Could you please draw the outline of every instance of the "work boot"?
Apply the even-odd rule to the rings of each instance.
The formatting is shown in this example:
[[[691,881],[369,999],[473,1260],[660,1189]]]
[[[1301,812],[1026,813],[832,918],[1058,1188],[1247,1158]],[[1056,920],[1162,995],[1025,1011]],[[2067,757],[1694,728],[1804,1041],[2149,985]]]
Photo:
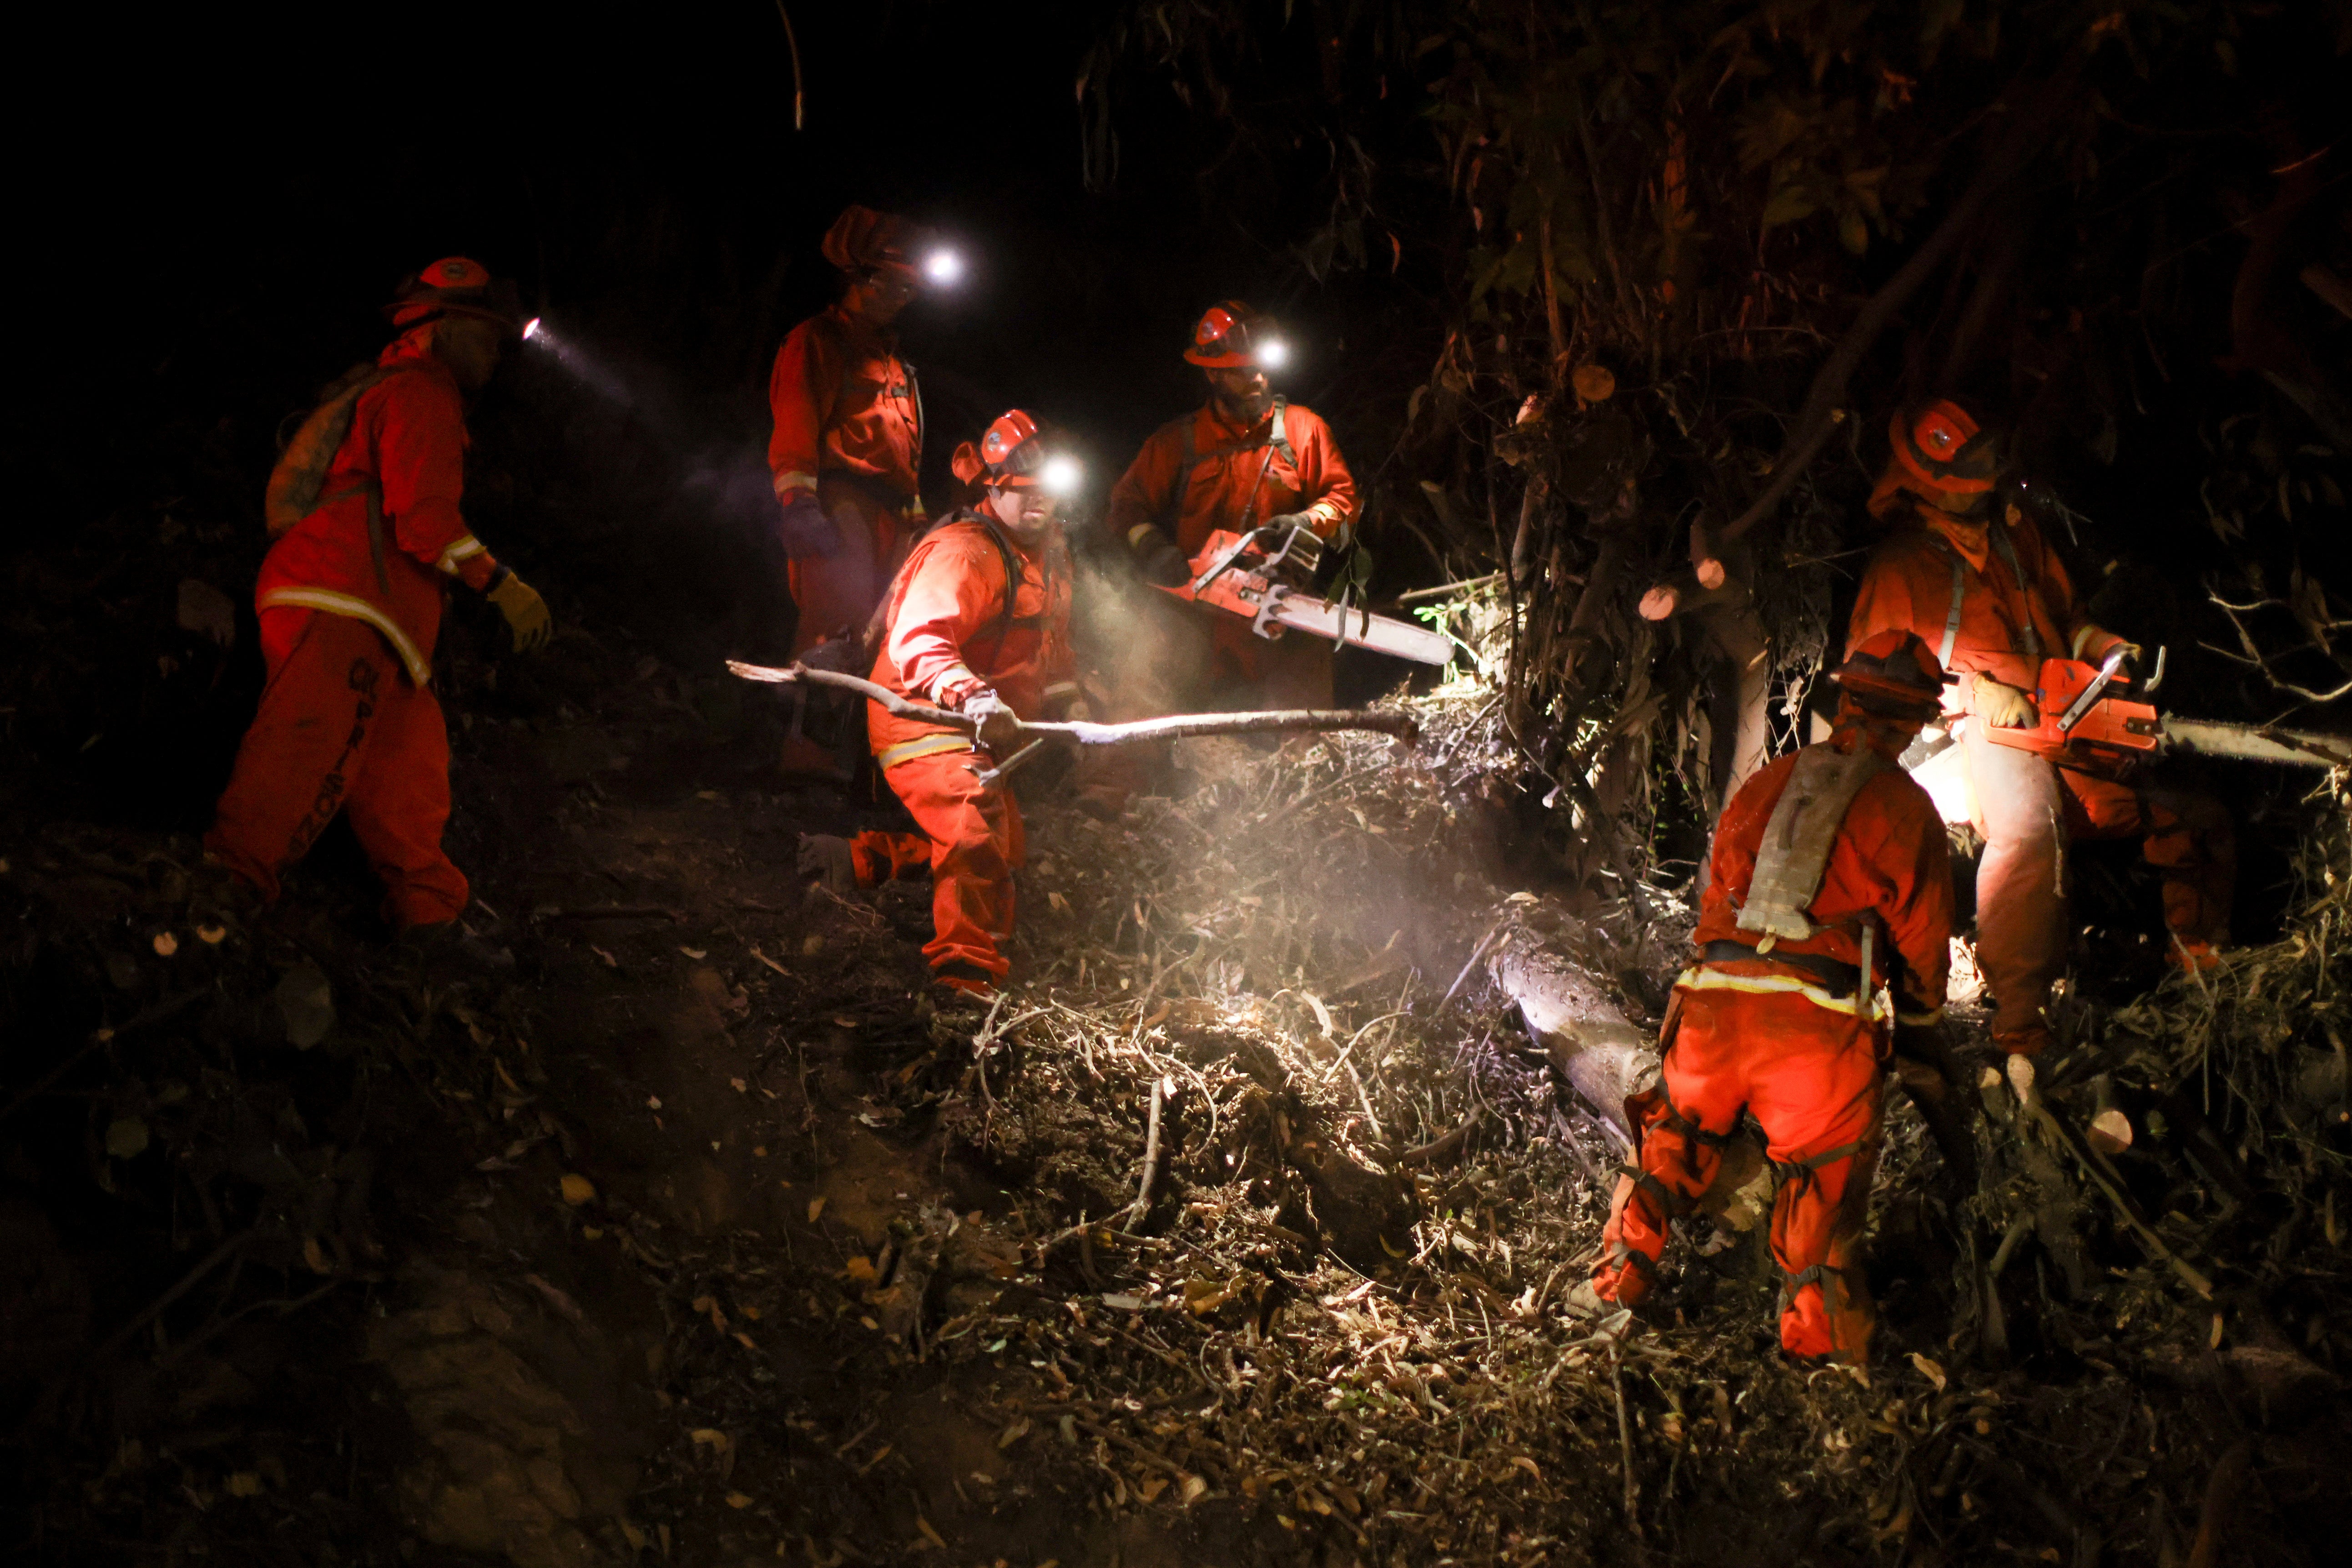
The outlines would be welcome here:
[[[266,907],[259,889],[207,855],[190,876],[187,917],[192,926],[208,945],[219,942],[224,935],[247,930]]]
[[[996,978],[980,966],[967,961],[954,960],[935,968],[932,974],[933,986],[943,1010],[952,1004],[990,1003],[997,997]]]
[[[2165,963],[2169,969],[2187,974],[2197,974],[2216,969],[2221,964],[2223,949],[2221,944],[2201,939],[2184,938],[2175,933],[2170,938],[2165,955]]]
[[[829,891],[843,897],[855,892],[860,885],[851,840],[834,835],[806,834],[800,836],[796,867],[803,876],[823,884]]]
[[[1561,1303],[1563,1310],[1569,1317],[1590,1324],[1595,1336],[1612,1340],[1625,1337],[1631,1331],[1633,1321],[1632,1309],[1602,1296],[1592,1279],[1587,1279],[1580,1281],[1566,1293]]]
[[[454,963],[468,968],[484,971],[507,971],[516,965],[512,952],[469,931],[454,920],[412,925],[400,931],[395,942],[400,952],[433,963]]]

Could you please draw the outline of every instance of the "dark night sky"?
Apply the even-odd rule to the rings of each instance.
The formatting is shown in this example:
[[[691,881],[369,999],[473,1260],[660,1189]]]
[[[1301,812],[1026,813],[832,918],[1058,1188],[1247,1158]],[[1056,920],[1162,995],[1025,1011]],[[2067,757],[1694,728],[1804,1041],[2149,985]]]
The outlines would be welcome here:
[[[520,5],[427,16],[417,6],[365,6],[322,26],[316,13],[264,23],[211,10],[150,22],[82,16],[49,58],[67,90],[40,109],[18,102],[20,141],[50,150],[24,167],[45,234],[73,256],[56,363],[64,394],[34,416],[78,419],[85,398],[158,394],[158,422],[219,407],[249,425],[276,416],[382,337],[376,309],[394,278],[440,254],[464,250],[515,276],[550,317],[703,420],[764,419],[758,395],[776,342],[833,287],[815,241],[845,202],[899,207],[964,237],[974,276],[952,300],[918,304],[904,327],[933,409],[933,468],[962,426],[1018,402],[1069,423],[1113,469],[1150,429],[1195,399],[1198,380],[1176,357],[1192,316],[1220,295],[1243,294],[1294,312],[1309,354],[1292,394],[1315,402],[1339,366],[1341,335],[1280,247],[1317,216],[1256,214],[1198,181],[1205,134],[1161,88],[1121,93],[1122,179],[1107,195],[1083,189],[1075,80],[1099,5],[795,5],[808,89],[808,129],[792,131],[789,54],[772,3],[719,0],[700,5]]]

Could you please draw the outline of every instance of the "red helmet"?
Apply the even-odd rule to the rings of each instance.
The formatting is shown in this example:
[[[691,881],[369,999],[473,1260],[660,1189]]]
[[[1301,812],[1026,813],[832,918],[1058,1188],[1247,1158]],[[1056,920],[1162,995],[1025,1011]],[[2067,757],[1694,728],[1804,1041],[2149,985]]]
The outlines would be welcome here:
[[[1949,679],[1936,655],[1916,633],[1892,629],[1874,634],[1850,652],[1844,663],[1829,677],[1864,710],[1877,717],[1914,720],[1923,722],[1935,718],[1939,710],[1942,688]]]
[[[1941,399],[1896,411],[1889,426],[1893,457],[1879,490],[1907,489],[1945,510],[1973,514],[1989,508],[2006,454],[2004,441],[1998,433],[1985,430],[1970,412],[1954,400]]]
[[[512,280],[495,279],[485,266],[462,256],[444,258],[403,280],[384,310],[396,327],[404,330],[452,314],[469,315],[495,321],[511,331],[519,332],[521,326],[519,297]]]
[[[898,215],[854,205],[845,209],[824,237],[820,248],[825,260],[842,272],[865,273],[887,268],[908,274],[916,272],[923,254],[936,249],[936,234]]]
[[[1061,453],[1031,415],[1018,408],[1003,415],[989,426],[977,445],[965,441],[951,457],[951,468],[959,479],[997,489],[1044,489],[1060,493],[1074,488],[1077,477],[1075,460]]]
[[[1276,334],[1273,321],[1243,301],[1226,300],[1210,308],[1196,323],[1192,342],[1182,356],[1188,363],[1212,369],[1252,367],[1263,370],[1280,369],[1288,360],[1287,347]]]

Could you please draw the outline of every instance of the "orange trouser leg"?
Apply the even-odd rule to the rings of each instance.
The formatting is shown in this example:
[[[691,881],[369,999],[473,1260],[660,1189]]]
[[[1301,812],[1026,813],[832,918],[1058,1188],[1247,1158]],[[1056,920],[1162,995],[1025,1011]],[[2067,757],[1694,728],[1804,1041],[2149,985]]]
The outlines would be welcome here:
[[[383,912],[395,930],[450,921],[462,913],[469,900],[468,881],[443,851],[443,837],[450,810],[449,754],[445,721],[434,692],[394,679],[380,705],[375,732],[352,784],[344,812],[387,892]]]
[[[838,635],[845,628],[852,637],[862,635],[898,564],[898,525],[897,517],[855,486],[830,479],[820,482],[819,500],[839,531],[842,543],[833,555],[790,560],[787,568],[788,584],[799,615],[792,646],[794,658],[822,639]]]
[[[1998,1003],[1991,1030],[1997,1045],[2012,1051],[2037,1052],[2048,1038],[2045,1014],[2050,986],[2063,969],[2066,949],[2065,900],[2059,879],[2067,799],[2053,765],[2031,752],[1998,745],[1985,740],[1974,720],[1962,730],[1966,761],[1986,842],[1977,874],[1978,963]]]
[[[448,808],[446,742],[432,694],[412,688],[379,634],[359,620],[306,610],[272,608],[261,615],[262,642],[269,677],[257,717],[246,736],[205,843],[210,855],[275,900],[284,869],[300,859],[338,811],[346,809],[389,889],[388,912],[397,924],[453,918],[467,900],[467,883],[439,847]]]
[[[923,949],[934,970],[956,963],[971,964],[999,979],[1010,969],[1001,946],[1012,934],[1014,907],[1013,871],[1023,860],[1025,847],[1018,805],[1009,791],[982,789],[976,776],[973,752],[951,752],[914,758],[887,769],[885,777],[922,829],[928,844],[934,890],[935,936]]]
[[[1675,999],[1677,1021],[1664,1060],[1661,1083],[1633,1102],[1639,1122],[1638,1175],[1621,1174],[1603,1236],[1603,1258],[1592,1279],[1601,1298],[1631,1304],[1646,1296],[1667,1237],[1668,1220],[1710,1187],[1720,1163],[1720,1140],[1728,1135],[1746,1100],[1738,1066],[1736,1032],[1720,999],[1706,993],[1683,992]]]
[[[2164,918],[2168,930],[2186,940],[2218,943],[2226,941],[2234,890],[2236,858],[2233,826],[2226,806],[2203,792],[2158,785],[2140,788],[2062,768],[2058,776],[2067,796],[2069,830],[2077,837],[2105,838],[2143,835],[2143,858],[2161,874]]]
[[[1792,1354],[1865,1361],[1875,1315],[1858,1261],[1866,1205],[1880,1136],[1883,1083],[1877,1031],[1857,1028],[1854,1020],[1791,996],[1752,997],[1744,1062],[1749,1107],[1766,1133],[1768,1156],[1783,1168],[1774,1208],[1770,1242],[1786,1283],[1780,1328],[1782,1346]]]

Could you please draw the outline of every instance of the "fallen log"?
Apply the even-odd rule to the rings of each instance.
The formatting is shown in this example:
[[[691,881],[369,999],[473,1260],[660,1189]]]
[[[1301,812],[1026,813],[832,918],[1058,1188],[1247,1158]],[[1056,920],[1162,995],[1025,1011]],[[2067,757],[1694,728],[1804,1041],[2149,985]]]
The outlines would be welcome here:
[[[1591,973],[1528,931],[1513,931],[1496,944],[1488,961],[1489,973],[1517,1007],[1532,1041],[1547,1054],[1554,1069],[1629,1142],[1633,1132],[1625,1116],[1624,1100],[1655,1080],[1660,1055],[1651,1034],[1630,1022]]]
[[[1362,710],[1294,710],[1233,713],[1183,714],[1110,724],[1084,721],[1015,721],[1023,733],[1063,736],[1083,745],[1118,744],[1201,736],[1277,732],[1369,731],[1388,734],[1411,745],[1419,740],[1419,721],[1408,712]],[[964,714],[910,700],[861,678],[799,664],[779,668],[728,660],[727,668],[737,677],[756,683],[828,686],[866,697],[894,715],[967,731],[976,731],[976,722]]]

